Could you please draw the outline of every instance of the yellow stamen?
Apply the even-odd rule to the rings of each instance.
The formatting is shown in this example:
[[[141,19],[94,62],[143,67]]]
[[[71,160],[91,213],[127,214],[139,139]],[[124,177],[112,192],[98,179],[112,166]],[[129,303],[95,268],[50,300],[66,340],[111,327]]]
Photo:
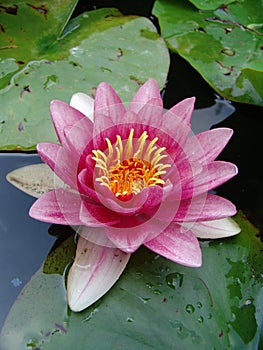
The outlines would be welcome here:
[[[146,142],[148,135],[145,130],[138,139],[134,141],[134,129],[131,130],[125,143],[118,134],[116,137],[116,141],[113,146],[111,142],[107,137],[106,142],[108,147],[106,151],[96,150],[92,151],[93,155],[92,159],[96,162],[95,168],[96,167],[98,174],[96,181],[101,185],[106,187],[112,191],[116,197],[122,199],[133,194],[137,194],[146,187],[158,185],[162,187],[165,183],[161,176],[167,173],[165,169],[170,168],[170,164],[165,164],[160,161],[168,156],[162,152],[167,148],[163,147],[159,148],[156,144],[158,138],[156,137],[148,143],[146,148]]]

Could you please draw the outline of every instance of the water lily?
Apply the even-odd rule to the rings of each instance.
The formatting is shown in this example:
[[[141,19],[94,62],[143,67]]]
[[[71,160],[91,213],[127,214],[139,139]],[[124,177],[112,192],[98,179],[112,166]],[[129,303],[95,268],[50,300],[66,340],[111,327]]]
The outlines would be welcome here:
[[[119,96],[110,85],[104,82],[98,86],[94,100],[87,95],[80,93],[74,94],[69,105],[61,101],[52,101],[50,109],[59,144],[41,143],[37,145],[37,150],[42,159],[55,174],[53,188],[41,196],[30,209],[30,217],[47,222],[68,225],[79,226],[79,237],[75,260],[70,270],[67,281],[68,302],[72,310],[77,311],[84,309],[106,293],[116,281],[124,269],[130,257],[142,244],[158,254],[177,263],[192,267],[199,267],[201,263],[201,251],[198,238],[221,238],[236,234],[240,231],[238,226],[230,217],[236,213],[236,208],[230,201],[210,192],[237,174],[237,167],[232,163],[215,160],[232,135],[232,130],[227,128],[219,128],[203,132],[197,135],[191,133],[190,121],[194,106],[195,98],[187,98],[165,112],[157,83],[153,78],[141,86],[128,106],[124,106]]]

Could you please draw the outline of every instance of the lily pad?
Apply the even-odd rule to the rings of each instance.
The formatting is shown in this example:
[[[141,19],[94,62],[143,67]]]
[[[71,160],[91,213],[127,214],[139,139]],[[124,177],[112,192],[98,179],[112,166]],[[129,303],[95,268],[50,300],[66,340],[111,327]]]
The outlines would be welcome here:
[[[158,17],[162,34],[170,48],[186,60],[196,69],[215,91],[225,98],[235,101],[263,106],[263,20],[262,16],[263,8],[261,0],[238,2],[232,2],[216,9],[202,7],[205,3],[210,6],[211,2],[193,1],[198,7],[208,11],[203,11],[197,8],[190,3],[182,0],[175,1],[171,0],[157,0],[152,12]],[[218,4],[220,2],[212,2]]]
[[[226,1],[218,0],[190,0],[190,2],[194,4],[198,9],[203,10],[214,10],[220,7],[226,7],[226,5],[230,4],[235,2],[237,0],[224,0]]]
[[[115,9],[103,9],[84,13],[68,22],[69,17],[77,1],[65,1],[61,7],[61,1],[47,2],[43,1],[40,6],[36,0],[29,3],[21,2],[17,5],[1,3],[0,8],[0,28],[1,32],[0,47],[1,55],[0,64],[1,70],[0,89],[0,150],[34,150],[37,143],[47,141],[56,142],[56,136],[52,126],[49,110],[49,104],[52,99],[58,99],[68,102],[73,93],[81,91],[93,96],[96,90],[96,86],[102,81],[106,81],[114,87],[125,102],[130,101],[133,95],[140,85],[151,77],[156,78],[161,89],[165,82],[169,66],[169,57],[167,48],[163,39],[158,35],[154,26],[148,19],[134,16],[124,16]]]
[[[263,322],[262,289],[262,244],[257,237],[257,231],[241,213],[235,218],[243,230],[239,235],[228,239],[202,242],[203,264],[201,268],[193,269],[178,265],[159,256],[143,248],[134,253],[124,273],[112,289],[96,303],[81,313],[73,313],[68,310],[65,298],[64,278],[53,271],[60,271],[58,255],[62,258],[62,264],[65,268],[65,256],[68,263],[72,262],[72,254],[73,238],[68,238],[57,250],[55,259],[53,253],[45,264],[45,274],[41,269],[35,274],[11,309],[0,336],[1,350],[18,349],[34,349],[51,350],[61,348],[65,350],[89,348],[100,349],[187,349],[257,349]],[[54,270],[53,263],[59,267]]]

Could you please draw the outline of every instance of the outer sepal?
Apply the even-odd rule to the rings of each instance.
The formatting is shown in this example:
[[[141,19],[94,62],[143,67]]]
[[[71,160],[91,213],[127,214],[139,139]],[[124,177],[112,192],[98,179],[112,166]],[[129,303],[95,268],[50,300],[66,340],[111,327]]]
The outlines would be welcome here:
[[[94,244],[88,241],[80,236],[78,240],[76,255],[74,262],[70,269],[67,280],[67,292],[68,304],[72,311],[78,312],[86,308],[92,304],[105,294],[113,285],[118,279],[126,266],[131,254],[125,253],[116,248],[110,248]]]

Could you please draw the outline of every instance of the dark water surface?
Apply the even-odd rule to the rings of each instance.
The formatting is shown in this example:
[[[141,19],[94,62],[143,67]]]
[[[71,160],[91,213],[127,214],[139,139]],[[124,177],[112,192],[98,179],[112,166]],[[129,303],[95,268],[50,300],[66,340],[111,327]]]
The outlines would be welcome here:
[[[0,154],[0,330],[6,316],[15,299],[32,276],[41,265],[54,242],[54,238],[48,234],[48,229],[50,225],[31,219],[28,214],[28,211],[35,199],[18,190],[7,182],[5,178],[7,173],[17,168],[41,161],[37,155],[21,154],[6,154]]]

